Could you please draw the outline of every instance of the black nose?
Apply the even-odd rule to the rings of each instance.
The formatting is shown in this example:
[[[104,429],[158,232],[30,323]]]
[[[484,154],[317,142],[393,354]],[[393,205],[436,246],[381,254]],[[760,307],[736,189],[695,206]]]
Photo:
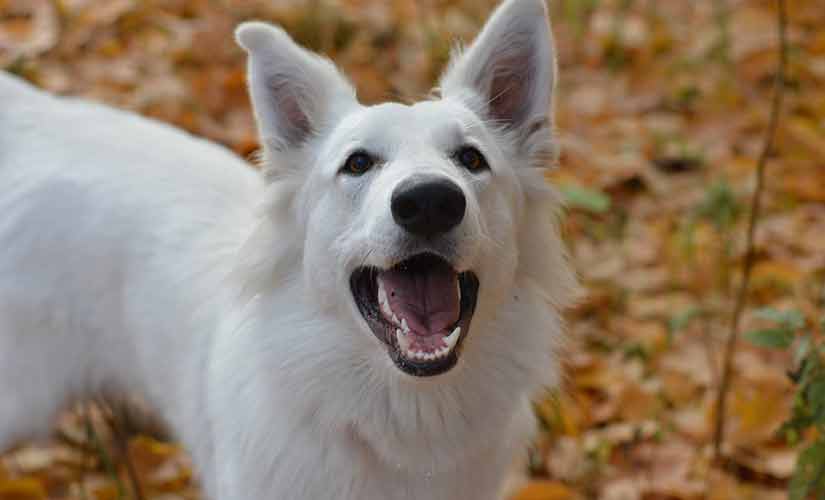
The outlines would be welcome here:
[[[406,182],[398,186],[393,193],[391,201],[391,209],[395,222],[409,232],[421,236],[433,236],[447,232],[460,223],[464,216],[466,205],[466,200],[462,191],[457,185],[446,179]]]

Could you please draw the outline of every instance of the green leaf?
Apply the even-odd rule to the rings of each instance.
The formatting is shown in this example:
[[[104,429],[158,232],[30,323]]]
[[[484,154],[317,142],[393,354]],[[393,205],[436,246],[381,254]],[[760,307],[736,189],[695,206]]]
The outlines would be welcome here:
[[[757,309],[754,313],[754,316],[785,326],[790,329],[795,330],[799,330],[805,326],[805,321],[804,316],[800,311],[792,309],[793,310],[781,311],[770,307]]]
[[[804,335],[794,351],[794,365],[799,366],[805,358],[811,351],[812,344],[812,340],[810,334]]]
[[[817,424],[821,424],[825,423],[825,379],[820,373],[820,376],[813,379],[803,389],[805,398],[809,405],[811,414]]]
[[[561,184],[559,188],[564,198],[567,205],[573,208],[601,214],[609,210],[611,203],[610,197],[601,191],[590,189],[579,185],[569,184]]]
[[[733,189],[727,181],[720,181],[710,186],[706,193],[704,199],[698,208],[698,214],[714,223],[718,230],[724,230],[732,226],[742,211]]]
[[[693,319],[701,315],[703,312],[701,308],[697,306],[692,306],[684,310],[669,318],[668,323],[668,328],[669,332],[674,333],[683,329],[688,326]]]
[[[792,343],[794,339],[794,333],[784,328],[774,328],[747,332],[744,336],[746,340],[759,347],[768,348],[784,349],[789,347]]]
[[[825,442],[815,442],[800,453],[794,473],[789,484],[789,500],[807,500],[809,493],[816,492],[821,493],[825,487]]]

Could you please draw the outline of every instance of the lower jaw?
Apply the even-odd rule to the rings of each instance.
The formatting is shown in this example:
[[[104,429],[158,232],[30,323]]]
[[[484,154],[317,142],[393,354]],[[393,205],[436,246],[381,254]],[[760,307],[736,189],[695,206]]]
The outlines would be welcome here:
[[[409,375],[417,377],[426,377],[440,375],[449,371],[457,364],[458,358],[458,353],[454,350],[442,358],[442,359],[424,362],[418,362],[408,359],[402,355],[398,349],[394,348],[390,348],[390,356],[395,365],[403,372]]]
[[[385,343],[387,347],[389,356],[397,368],[406,374],[416,377],[430,377],[440,375],[448,372],[454,368],[458,362],[463,346],[464,341],[469,332],[470,322],[465,318],[455,324],[453,328],[460,328],[461,333],[455,344],[450,351],[441,357],[435,359],[425,360],[415,359],[405,355],[400,347],[394,342],[387,338],[382,340],[379,335],[379,340]]]
[[[443,374],[454,368],[458,361],[464,339],[468,335],[478,296],[479,280],[473,271],[466,271],[458,274],[458,284],[460,288],[460,313],[458,321],[453,327],[460,326],[461,335],[449,353],[440,358],[429,360],[416,360],[405,356],[393,337],[396,325],[387,321],[383,316],[378,305],[376,277],[377,270],[362,268],[353,273],[350,278],[350,284],[357,307],[375,336],[387,347],[389,356],[398,369],[408,375],[416,377],[429,377]]]

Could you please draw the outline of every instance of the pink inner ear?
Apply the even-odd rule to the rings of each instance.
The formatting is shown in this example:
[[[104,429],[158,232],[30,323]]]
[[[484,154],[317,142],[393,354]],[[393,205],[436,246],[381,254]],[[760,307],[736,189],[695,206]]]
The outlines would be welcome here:
[[[273,81],[270,85],[271,91],[276,101],[273,105],[276,107],[275,112],[278,115],[279,127],[284,138],[291,144],[297,144],[304,140],[310,133],[312,129],[308,115],[301,105],[301,97],[297,91],[283,80]]]
[[[509,125],[518,125],[528,118],[529,102],[532,81],[535,77],[535,69],[531,66],[533,62],[527,49],[503,58],[496,60],[489,91],[489,100],[490,112],[493,117]]]

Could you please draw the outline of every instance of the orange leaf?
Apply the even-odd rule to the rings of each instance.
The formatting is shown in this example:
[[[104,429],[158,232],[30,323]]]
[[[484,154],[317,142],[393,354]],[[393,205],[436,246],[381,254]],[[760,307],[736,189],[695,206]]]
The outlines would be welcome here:
[[[513,500],[572,500],[574,497],[573,492],[568,487],[561,483],[553,481],[532,481],[517,494],[510,499]]]
[[[23,479],[19,479],[0,481],[0,500],[46,500],[47,496],[45,489],[41,483],[33,479],[27,478]]]

